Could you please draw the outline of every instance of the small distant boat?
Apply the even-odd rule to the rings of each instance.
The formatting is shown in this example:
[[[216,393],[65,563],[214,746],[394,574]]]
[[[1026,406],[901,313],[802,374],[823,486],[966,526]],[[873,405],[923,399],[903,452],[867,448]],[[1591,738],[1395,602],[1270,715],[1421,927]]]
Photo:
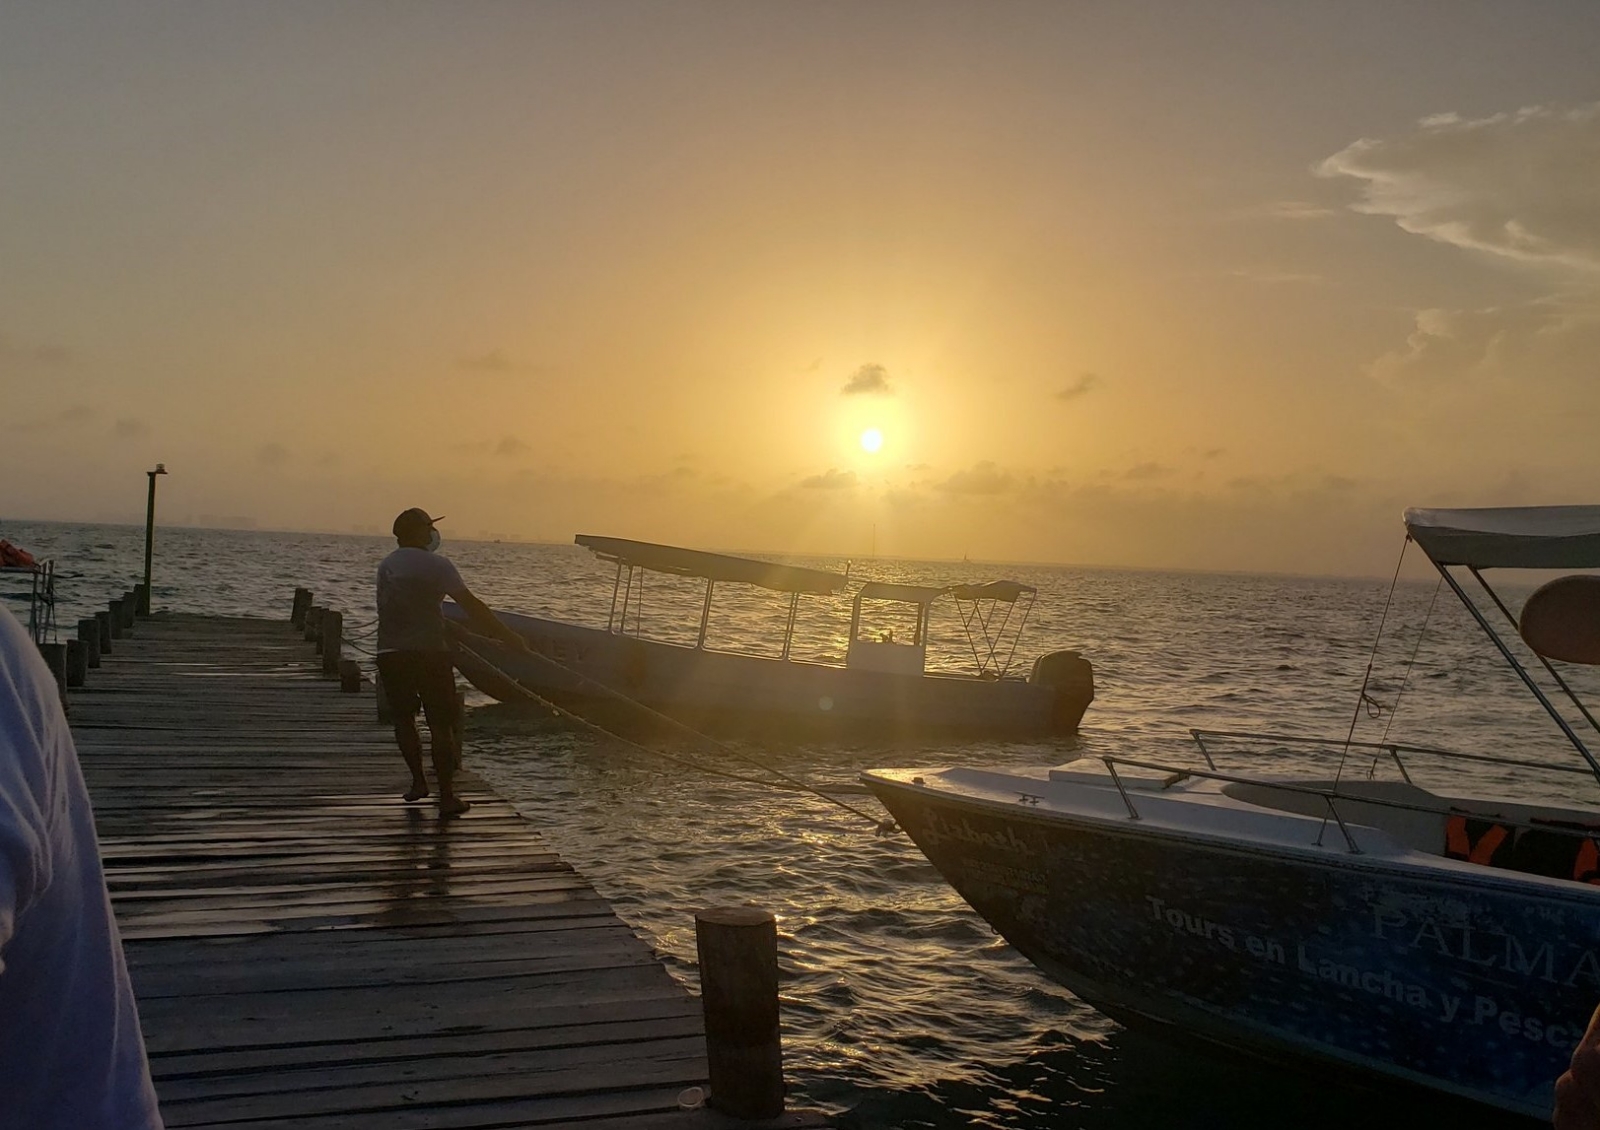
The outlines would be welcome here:
[[[529,642],[533,655],[484,638],[458,657],[458,668],[475,687],[501,701],[522,701],[519,686],[588,717],[617,712],[617,694],[687,724],[714,731],[911,737],[930,734],[1071,735],[1094,696],[1092,667],[1076,651],[1058,651],[1039,656],[1025,678],[1010,667],[1037,590],[1013,580],[945,587],[869,582],[855,588],[847,652],[841,665],[791,658],[800,598],[845,593],[853,582],[840,573],[617,538],[579,535],[575,541],[617,567],[610,612],[605,629],[504,612],[498,618]],[[732,583],[789,595],[786,623],[776,657],[718,651],[705,646],[716,587]],[[636,625],[647,571],[705,581],[696,643],[691,645],[641,638]],[[930,609],[946,599],[956,604],[973,645],[976,671],[961,674],[925,670]],[[905,637],[866,628],[863,607],[900,605]],[[464,623],[464,612],[447,603],[446,616]]]
[[[1041,970],[1116,1020],[1258,1053],[1418,1085],[1519,1114],[1549,1119],[1554,1088],[1600,997],[1600,809],[1574,805],[1565,786],[1547,804],[1424,789],[1410,775],[1420,760],[1438,759],[1458,781],[1463,768],[1526,776],[1541,772],[1600,780],[1600,766],[1585,740],[1463,587],[1461,571],[1476,581],[1515,630],[1519,626],[1482,571],[1495,568],[1580,569],[1600,567],[1600,506],[1406,512],[1407,530],[1581,757],[1583,764],[1561,765],[1408,745],[1193,731],[1200,758],[1184,764],[1106,756],[1038,770],[990,771],[956,768],[869,771],[863,779],[961,896]],[[1565,585],[1525,607],[1522,633],[1540,664],[1595,733],[1600,726],[1540,648],[1546,639],[1570,654],[1596,655],[1577,635],[1600,641],[1600,601]],[[1285,762],[1295,747],[1318,746],[1339,763],[1353,751],[1364,762],[1353,776],[1222,771],[1212,756],[1220,742],[1239,740]]]

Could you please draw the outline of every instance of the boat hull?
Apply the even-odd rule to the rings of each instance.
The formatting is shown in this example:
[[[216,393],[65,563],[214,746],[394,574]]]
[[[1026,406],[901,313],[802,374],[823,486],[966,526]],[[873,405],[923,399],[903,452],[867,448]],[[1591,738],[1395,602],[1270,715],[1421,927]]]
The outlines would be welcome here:
[[[711,651],[645,640],[539,618],[501,612],[500,619],[530,642],[531,655],[494,640],[475,638],[456,664],[473,686],[502,702],[527,702],[519,686],[594,720],[632,727],[641,724],[640,713],[602,687],[686,724],[721,732],[884,736],[894,738],[961,733],[1008,736],[1071,735],[1093,697],[1092,677],[1080,685],[1052,686],[1016,679],[991,680],[934,674],[904,675]],[[449,604],[445,614],[458,621],[465,617]]]
[[[1348,855],[1300,856],[1140,827],[1007,811],[868,775],[867,782],[930,860],[971,906],[1044,972],[1114,1019],[1171,1026],[1191,1036],[1276,1058],[1295,1057],[1420,1085],[1527,1116],[1548,1118],[1554,1087],[1600,998],[1600,892],[1557,882],[1520,883],[1489,873],[1487,882]]]

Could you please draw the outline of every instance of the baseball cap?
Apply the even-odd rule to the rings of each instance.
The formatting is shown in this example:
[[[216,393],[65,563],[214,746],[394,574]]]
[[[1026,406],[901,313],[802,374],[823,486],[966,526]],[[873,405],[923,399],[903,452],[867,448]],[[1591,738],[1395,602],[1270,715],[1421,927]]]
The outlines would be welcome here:
[[[403,536],[407,531],[424,531],[443,519],[443,516],[435,517],[430,517],[424,509],[414,507],[401,512],[393,522],[393,534],[397,537]]]

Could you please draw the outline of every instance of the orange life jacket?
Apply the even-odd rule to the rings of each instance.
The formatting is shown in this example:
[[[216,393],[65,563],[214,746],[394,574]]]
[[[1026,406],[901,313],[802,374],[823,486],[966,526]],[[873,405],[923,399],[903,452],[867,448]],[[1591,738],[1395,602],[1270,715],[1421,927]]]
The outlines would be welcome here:
[[[1510,835],[1511,829],[1504,826],[1483,821],[1475,821],[1488,825],[1474,842],[1469,833],[1468,818],[1462,815],[1451,815],[1446,822],[1446,856],[1476,864],[1490,865],[1494,855]]]
[[[37,561],[32,554],[25,550],[4,539],[0,539],[0,566],[11,567],[33,568],[37,566]]]
[[[1587,838],[1581,842],[1574,864],[1572,878],[1577,881],[1600,886],[1600,848],[1595,839]]]

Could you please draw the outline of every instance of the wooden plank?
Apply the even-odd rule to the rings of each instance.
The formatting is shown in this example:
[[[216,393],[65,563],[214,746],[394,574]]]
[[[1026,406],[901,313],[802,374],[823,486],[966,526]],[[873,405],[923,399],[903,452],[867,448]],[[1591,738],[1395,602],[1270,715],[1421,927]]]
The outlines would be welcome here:
[[[542,1125],[598,1120],[613,1130],[682,1122],[675,1101],[681,1087],[705,1083],[699,1004],[674,981],[641,940],[519,814],[466,768],[457,780],[476,805],[464,819],[440,823],[429,806],[399,802],[406,772],[387,728],[375,724],[369,695],[349,695],[313,675],[312,648],[282,622],[162,614],[139,622],[72,702],[74,733],[97,816],[105,865],[167,1125],[373,1130]]]

